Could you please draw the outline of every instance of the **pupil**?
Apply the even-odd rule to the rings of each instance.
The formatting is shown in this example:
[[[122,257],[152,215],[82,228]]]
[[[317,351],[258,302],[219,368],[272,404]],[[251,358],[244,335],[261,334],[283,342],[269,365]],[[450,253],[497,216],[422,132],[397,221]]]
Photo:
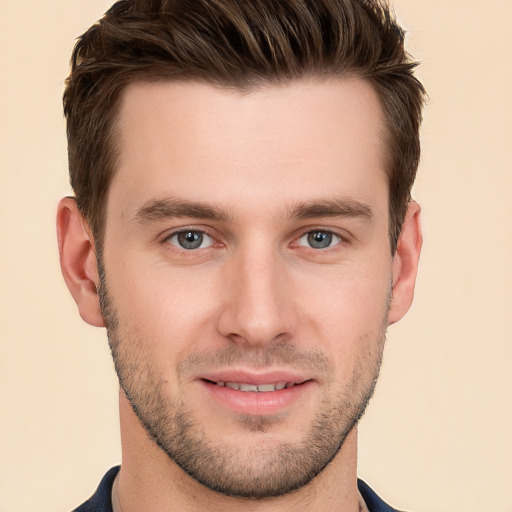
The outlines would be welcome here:
[[[325,248],[329,247],[332,241],[332,233],[317,231],[319,232],[313,232],[308,235],[309,243],[313,248]]]

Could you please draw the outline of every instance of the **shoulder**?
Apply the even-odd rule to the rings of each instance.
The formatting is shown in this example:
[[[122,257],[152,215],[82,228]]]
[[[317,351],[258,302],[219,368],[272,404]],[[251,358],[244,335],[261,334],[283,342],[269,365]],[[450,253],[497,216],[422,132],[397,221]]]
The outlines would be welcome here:
[[[393,508],[384,502],[364,481],[358,479],[358,488],[368,508],[369,512],[399,512],[398,510]]]
[[[73,511],[74,512],[112,512],[111,493],[114,480],[119,470],[119,465],[110,469],[105,475],[101,481],[96,491],[88,500]]]

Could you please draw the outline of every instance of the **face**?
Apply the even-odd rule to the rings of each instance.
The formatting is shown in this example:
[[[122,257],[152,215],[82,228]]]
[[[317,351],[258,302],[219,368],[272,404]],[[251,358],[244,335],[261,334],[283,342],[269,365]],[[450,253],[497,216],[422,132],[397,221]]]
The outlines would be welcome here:
[[[145,429],[174,462],[205,486],[228,495],[260,498],[284,494],[306,484],[329,464],[364,410],[378,375],[391,296],[392,260],[388,235],[388,188],[384,167],[382,115],[377,97],[368,84],[356,79],[325,82],[304,82],[268,87],[246,94],[190,83],[133,84],[126,91],[119,118],[120,158],[108,197],[100,299],[122,388]]]

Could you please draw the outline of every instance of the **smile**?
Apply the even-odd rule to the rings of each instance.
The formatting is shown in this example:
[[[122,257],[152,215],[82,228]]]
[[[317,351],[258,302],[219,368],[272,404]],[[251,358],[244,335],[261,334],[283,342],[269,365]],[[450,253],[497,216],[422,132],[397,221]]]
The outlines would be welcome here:
[[[251,384],[240,382],[229,382],[219,381],[215,382],[207,381],[220,387],[226,387],[235,390],[246,392],[258,392],[262,393],[282,390],[286,388],[291,388],[297,384],[293,382],[283,382],[260,384]]]
[[[281,413],[295,404],[299,404],[311,397],[316,387],[315,380],[293,377],[289,374],[285,376],[283,371],[281,375],[273,378],[242,375],[236,376],[232,375],[230,379],[211,376],[199,379],[204,391],[209,394],[222,409],[226,408],[238,414],[257,416],[263,416]]]

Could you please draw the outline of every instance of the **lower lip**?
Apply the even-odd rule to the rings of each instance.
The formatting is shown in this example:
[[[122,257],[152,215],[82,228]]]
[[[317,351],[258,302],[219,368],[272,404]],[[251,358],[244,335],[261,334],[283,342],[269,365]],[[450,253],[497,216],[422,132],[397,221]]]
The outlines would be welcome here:
[[[204,387],[220,404],[229,408],[235,412],[242,414],[257,416],[271,415],[281,412],[295,403],[301,401],[305,394],[309,392],[314,384],[313,381],[308,381],[298,385],[280,390],[265,392],[248,392],[235,390],[225,386],[219,386],[206,381],[200,381]]]

